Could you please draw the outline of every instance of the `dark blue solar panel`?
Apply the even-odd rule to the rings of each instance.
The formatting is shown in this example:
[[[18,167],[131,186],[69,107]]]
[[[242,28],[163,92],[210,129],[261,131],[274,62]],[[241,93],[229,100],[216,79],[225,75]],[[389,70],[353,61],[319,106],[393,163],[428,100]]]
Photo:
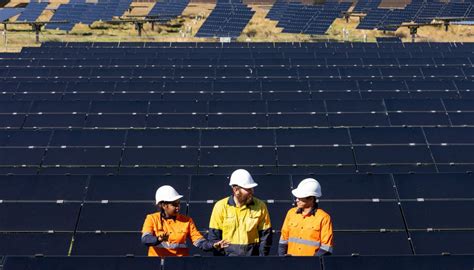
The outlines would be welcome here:
[[[24,255],[41,254],[49,256],[56,255],[66,256],[68,253],[72,238],[72,233],[0,233],[0,253],[6,255]],[[6,269],[16,269],[10,265],[9,268],[3,268]],[[0,264],[2,262],[0,258]],[[25,268],[25,265],[21,266]]]
[[[1,215],[8,218],[2,218],[0,221],[0,231],[41,231],[45,232],[50,230],[61,231],[74,231],[76,220],[79,213],[80,203],[19,203],[4,203],[0,205],[0,211]]]
[[[384,233],[378,232],[335,232],[334,235],[338,245],[334,248],[334,255],[350,255],[354,254],[365,255],[385,255],[389,254],[406,255],[411,255],[412,253],[406,232],[388,232]],[[359,244],[362,240],[365,244],[363,245]]]
[[[145,270],[150,269],[156,269],[156,265],[160,265],[160,259],[156,258],[138,257],[137,258],[133,257],[9,257],[8,262],[6,262],[5,268],[11,270],[16,270],[28,268],[47,269],[69,269],[73,270],[86,268],[93,270],[110,270],[114,269],[125,270],[135,269],[138,267]],[[125,240],[119,238],[119,240],[111,241],[111,245],[117,247],[117,243]]]
[[[408,255],[406,256],[364,256],[324,257],[323,262],[325,269],[331,270],[340,269],[365,269],[369,270],[382,268],[390,270],[398,269],[401,267],[407,269],[418,269],[422,270],[441,269],[449,269],[452,267],[459,269],[470,269],[474,265],[472,255],[462,256],[416,256]]]
[[[147,256],[147,247],[141,244],[140,237],[141,239],[141,233],[133,232],[135,233],[115,233],[111,232],[93,233],[82,233],[80,232],[75,234],[74,244],[72,248],[72,255],[79,256],[123,256],[128,255],[143,256]],[[140,267],[140,269],[149,269],[145,266],[149,265],[150,270],[156,268],[157,261],[153,258],[140,257],[135,258],[144,262],[130,260],[129,267]],[[97,261],[95,265],[100,264]],[[114,265],[118,265],[117,261]]]

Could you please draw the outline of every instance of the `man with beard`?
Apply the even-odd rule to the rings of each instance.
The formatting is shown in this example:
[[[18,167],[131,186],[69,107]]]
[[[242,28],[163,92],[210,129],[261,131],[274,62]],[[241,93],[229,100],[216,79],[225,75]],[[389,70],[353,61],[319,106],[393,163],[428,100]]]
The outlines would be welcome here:
[[[322,196],[321,187],[318,181],[312,178],[308,178],[301,181],[297,188],[291,191],[296,198],[296,206],[288,211],[283,225],[281,231],[281,236],[279,243],[278,254],[281,256],[287,255],[300,256],[319,256],[328,255],[333,252],[333,235],[332,222],[329,214],[319,208],[316,199]]]
[[[232,188],[232,195],[217,202],[214,206],[210,220],[208,240],[213,241],[217,241],[224,240],[230,244],[223,249],[213,251],[216,256],[268,256],[272,241],[272,231],[270,219],[266,204],[253,196],[254,192],[253,188],[258,185],[253,179],[249,172],[243,169],[238,169],[232,173],[229,184]]]

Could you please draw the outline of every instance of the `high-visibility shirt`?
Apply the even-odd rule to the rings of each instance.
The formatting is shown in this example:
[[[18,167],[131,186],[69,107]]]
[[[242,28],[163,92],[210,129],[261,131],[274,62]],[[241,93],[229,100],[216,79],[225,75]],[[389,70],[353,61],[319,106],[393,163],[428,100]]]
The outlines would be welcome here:
[[[230,242],[229,246],[225,249],[222,255],[235,256],[268,255],[271,244],[271,238],[272,234],[270,218],[266,204],[255,197],[251,203],[239,207],[235,204],[233,196],[217,201],[214,207],[211,215],[209,227],[209,240],[219,240],[223,239]]]
[[[161,218],[161,213],[159,212],[147,215],[142,230],[142,237],[150,234],[154,236],[158,236],[164,233],[168,233],[169,237],[167,241],[162,242],[156,246],[150,246],[148,252],[148,256],[158,256],[162,257],[171,256],[189,256],[189,249],[186,244],[186,239],[189,237],[195,246],[201,241],[206,240],[197,229],[192,219],[184,215],[177,214],[176,218]]]
[[[287,253],[296,256],[313,256],[317,253],[319,249],[332,253],[333,249],[333,228],[330,215],[321,209],[316,209],[307,215],[301,214],[296,206],[288,211],[281,230],[281,237],[278,245],[287,245]]]

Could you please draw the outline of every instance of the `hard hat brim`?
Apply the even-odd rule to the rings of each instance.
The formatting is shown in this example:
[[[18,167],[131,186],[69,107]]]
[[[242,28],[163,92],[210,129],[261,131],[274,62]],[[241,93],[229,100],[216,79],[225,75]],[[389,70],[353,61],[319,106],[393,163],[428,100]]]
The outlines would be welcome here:
[[[304,198],[313,196],[316,197],[321,197],[316,195],[318,194],[315,193],[302,191],[297,189],[293,189],[295,190],[292,190],[292,193],[294,197],[299,198]]]
[[[178,195],[173,197],[167,198],[165,199],[167,200],[161,199],[160,201],[156,201],[157,205],[160,202],[164,201],[168,202],[172,202],[182,198],[184,196],[182,195]]]
[[[244,185],[229,184],[231,185],[229,186],[234,186],[234,185],[247,189],[254,188],[258,186],[258,184],[256,183],[252,183],[254,184],[249,184],[244,186]]]

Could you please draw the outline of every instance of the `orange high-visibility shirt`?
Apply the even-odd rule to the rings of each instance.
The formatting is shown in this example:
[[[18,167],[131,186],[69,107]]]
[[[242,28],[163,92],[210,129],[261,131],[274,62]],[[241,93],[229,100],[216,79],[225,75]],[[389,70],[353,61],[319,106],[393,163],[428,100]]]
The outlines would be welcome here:
[[[288,249],[287,253],[296,256],[314,256],[319,249],[322,249],[332,253],[333,247],[333,232],[331,219],[329,215],[321,209],[319,209],[313,214],[304,215],[301,213],[297,213],[298,208],[295,207],[289,210],[287,213],[281,232],[280,244],[288,244]]]
[[[162,257],[171,256],[189,256],[189,249],[186,245],[186,239],[189,237],[195,246],[197,242],[204,240],[203,236],[197,229],[192,219],[184,215],[178,214],[175,219],[161,219],[161,213],[159,212],[147,215],[142,230],[142,237],[148,234],[155,236],[160,235],[166,232],[169,236],[168,241],[160,243],[159,245],[149,247],[148,256],[158,256]]]

